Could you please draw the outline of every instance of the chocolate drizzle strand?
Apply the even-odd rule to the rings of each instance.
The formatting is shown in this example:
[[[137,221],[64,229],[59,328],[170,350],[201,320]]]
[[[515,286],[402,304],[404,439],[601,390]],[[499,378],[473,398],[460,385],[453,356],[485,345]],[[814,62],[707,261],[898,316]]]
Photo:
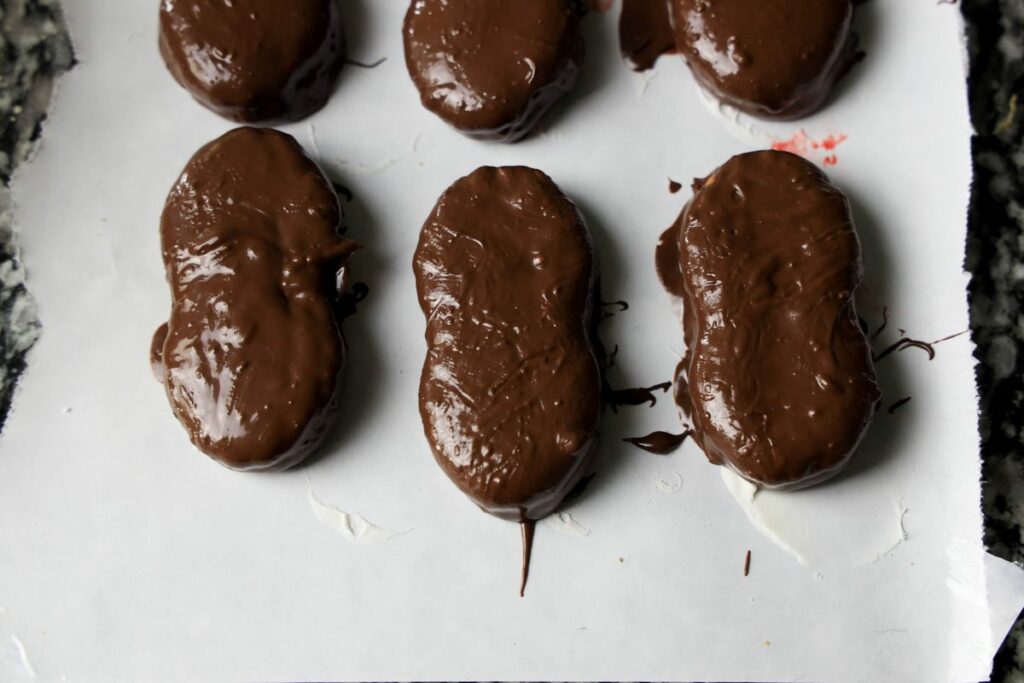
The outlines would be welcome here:
[[[152,347],[153,362],[175,415],[199,449],[223,465],[240,470],[284,469],[303,461],[319,444],[335,418],[346,346],[340,328],[346,298],[359,295],[347,290],[346,263],[357,245],[339,235],[340,205],[330,183],[291,136],[268,129],[237,128],[203,147],[191,158],[169,195],[161,218],[161,247],[172,298],[170,318],[155,334]]]
[[[891,404],[888,409],[888,413],[891,414],[895,413],[897,410],[911,401],[911,397],[907,397],[903,398],[896,401]]]
[[[520,597],[524,597],[529,574],[536,523],[536,520],[523,520],[520,523],[522,542],[522,558],[520,590],[519,591]]]
[[[663,284],[672,296],[683,298],[683,330],[688,351],[675,372],[675,399],[692,425],[694,439],[712,463],[728,466],[749,480],[767,488],[793,488],[812,485],[835,474],[849,460],[869,426],[881,396],[867,338],[858,323],[854,302],[861,271],[859,243],[846,197],[810,162],[786,152],[763,151],[734,156],[708,177],[658,244],[655,261]]]
[[[648,404],[650,408],[657,404],[657,397],[654,392],[659,391],[666,394],[672,387],[672,382],[668,381],[648,387],[642,387],[613,390],[609,388],[606,392],[608,405],[616,412],[618,407],[625,406],[637,406]]]
[[[873,359],[876,362],[896,352],[902,351],[908,348],[916,348],[925,352],[928,356],[928,360],[934,360],[936,353],[932,343],[922,341],[909,338],[903,337],[876,354]]]

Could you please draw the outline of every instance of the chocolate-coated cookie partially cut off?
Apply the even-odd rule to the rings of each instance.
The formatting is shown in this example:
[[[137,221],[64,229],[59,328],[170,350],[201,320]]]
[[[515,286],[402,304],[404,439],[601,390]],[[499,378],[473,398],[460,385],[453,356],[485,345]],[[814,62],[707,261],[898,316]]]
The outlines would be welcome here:
[[[403,33],[407,68],[425,107],[464,134],[478,138],[511,142],[524,137],[549,107],[575,84],[582,47],[579,25],[583,11],[577,0],[413,0],[406,14]]]
[[[757,117],[791,119],[810,114],[821,106],[838,78],[845,74],[855,58],[856,39],[851,30],[854,9],[852,0],[667,0],[671,3],[676,46],[685,59],[699,84],[721,101]]]
[[[151,360],[175,414],[196,447],[221,464],[240,470],[282,469],[300,463],[318,446],[336,416],[346,346],[340,328],[346,261],[357,245],[339,235],[340,207],[331,184],[291,136],[268,129],[239,128],[204,146],[192,157],[167,198],[161,222],[162,253],[172,297],[171,316],[154,336]]]
[[[676,371],[675,396],[684,415],[692,422],[694,438],[712,463],[728,466],[750,481],[769,488],[796,488],[817,483],[837,473],[853,454],[872,420],[880,395],[868,340],[859,324],[852,299],[861,279],[860,247],[846,197],[810,162],[787,152],[763,151],[735,156],[696,186],[695,193],[675,224],[661,236],[656,259],[659,276],[670,294],[681,299],[687,352]]]
[[[172,76],[202,105],[231,120],[247,123],[265,123],[298,120],[322,108],[329,98],[336,78],[344,61],[344,34],[336,0],[162,0],[160,9],[159,38],[160,52]]]
[[[594,452],[602,399],[602,382],[594,326],[597,301],[597,266],[591,237],[576,207],[543,172],[526,167],[483,167],[454,183],[441,197],[423,227],[413,263],[421,308],[427,320],[427,353],[421,377],[419,399],[424,431],[436,461],[460,490],[487,512],[515,521],[537,520],[553,512],[583,477]]]

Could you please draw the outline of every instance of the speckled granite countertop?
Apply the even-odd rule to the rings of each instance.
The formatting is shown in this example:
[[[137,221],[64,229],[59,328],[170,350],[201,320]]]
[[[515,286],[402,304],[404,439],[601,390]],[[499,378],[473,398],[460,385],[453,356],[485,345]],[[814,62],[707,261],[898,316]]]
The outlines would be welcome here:
[[[969,26],[971,115],[976,134],[973,142],[975,173],[966,264],[973,276],[970,288],[972,329],[979,359],[978,380],[981,399],[986,541],[992,553],[1024,565],[1024,385],[1019,368],[1024,354],[1024,150],[1024,0],[964,0],[962,10]],[[997,656],[992,681],[1024,682],[1024,619],[1020,619]]]
[[[974,126],[975,179],[966,262],[973,276],[970,288],[972,327],[979,360],[978,381],[981,396],[986,540],[992,552],[1024,566],[1024,383],[1019,367],[1024,360],[1024,100],[1024,0],[962,0],[962,10],[969,27],[971,113]],[[13,170],[28,156],[40,134],[55,77],[73,65],[72,49],[61,21],[58,0],[0,0],[0,315],[0,427],[5,419],[18,375],[24,367],[26,353],[41,331],[17,256],[7,188]],[[1024,622],[1021,618],[997,657],[992,680],[1024,683]]]

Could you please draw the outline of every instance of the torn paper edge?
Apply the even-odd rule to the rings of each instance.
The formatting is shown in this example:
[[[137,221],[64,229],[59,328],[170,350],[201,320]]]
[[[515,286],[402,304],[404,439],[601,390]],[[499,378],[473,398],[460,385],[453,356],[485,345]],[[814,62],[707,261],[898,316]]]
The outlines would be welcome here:
[[[951,521],[946,556],[948,569],[947,582],[950,592],[950,630],[947,650],[950,658],[948,668],[950,681],[969,681],[988,680],[992,671],[994,646],[991,630],[984,557],[988,555],[983,544],[984,523],[982,485],[981,441],[977,415],[975,415],[974,439],[976,446],[971,455],[958,461],[962,471],[948,472],[949,492],[949,509],[971,509],[971,514],[954,516]],[[966,26],[962,13],[957,12],[960,52],[962,110],[968,132],[973,132],[968,89],[969,57]],[[969,315],[968,289],[970,277],[964,266],[962,272],[964,304]],[[975,343],[971,334],[967,339],[969,358],[975,359],[972,368],[977,366]],[[969,492],[952,484],[957,480],[977,483]],[[973,168],[973,155],[970,150],[971,143],[968,138],[960,143],[969,147],[966,156]],[[976,382],[973,393],[974,405],[982,405]],[[963,218],[965,249],[969,226],[966,214]],[[973,187],[968,187],[966,201],[970,205]]]
[[[1014,563],[986,552],[984,559],[986,578],[986,590],[989,609],[991,640],[990,658],[994,660],[998,650],[1006,638],[1024,607],[1024,569]]]

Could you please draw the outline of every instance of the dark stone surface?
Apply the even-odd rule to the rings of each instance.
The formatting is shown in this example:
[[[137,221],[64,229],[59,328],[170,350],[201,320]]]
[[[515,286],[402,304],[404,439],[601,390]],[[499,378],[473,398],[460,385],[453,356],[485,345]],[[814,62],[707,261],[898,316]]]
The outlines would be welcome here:
[[[72,48],[56,0],[1,0],[0,5],[0,317],[0,428],[6,417],[18,378],[25,366],[26,353],[39,336],[40,328],[34,307],[25,285],[25,273],[18,258],[9,205],[8,186],[15,168],[29,156],[39,138],[53,89],[54,79],[73,64]]]
[[[972,144],[975,162],[966,263],[972,275],[969,292],[973,335],[979,361],[977,374],[981,405],[984,505],[986,516],[986,542],[992,553],[1020,564],[1024,563],[1021,524],[1024,519],[1024,386],[1019,369],[1024,341],[1024,148],[1022,142],[1024,103],[1024,0],[963,0],[962,11],[967,21],[971,64],[969,82],[972,121],[976,132]],[[996,657],[992,681],[1024,681],[1024,620],[1019,620]]]

